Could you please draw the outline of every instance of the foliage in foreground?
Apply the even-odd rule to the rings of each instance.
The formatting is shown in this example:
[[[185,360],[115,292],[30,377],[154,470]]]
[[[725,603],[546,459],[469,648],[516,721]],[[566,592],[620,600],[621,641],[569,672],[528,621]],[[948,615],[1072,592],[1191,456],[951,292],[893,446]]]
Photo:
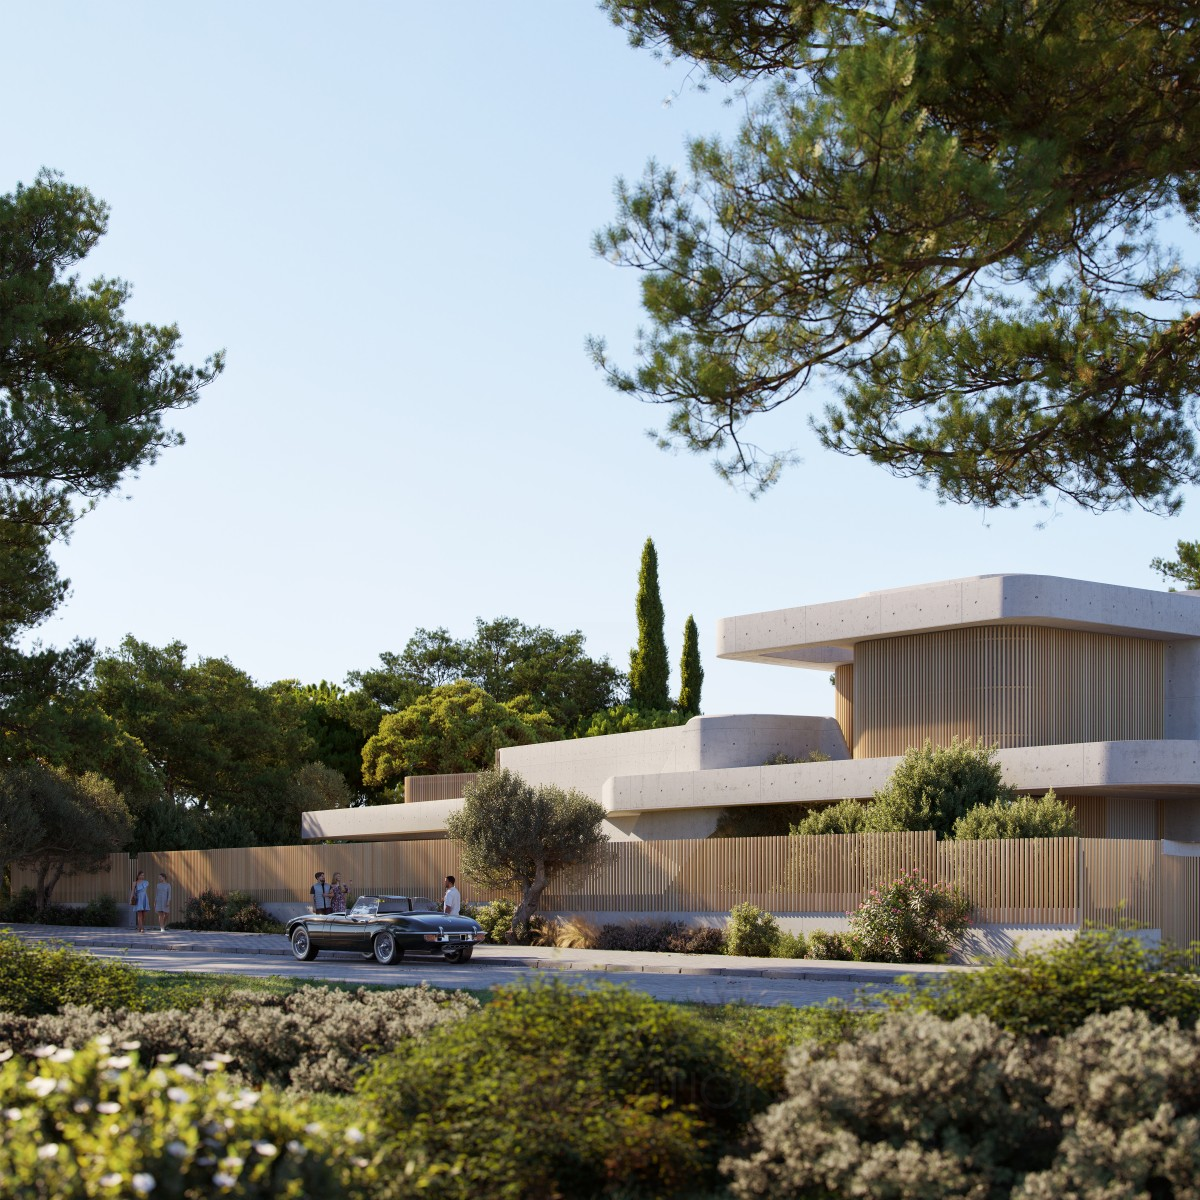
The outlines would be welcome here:
[[[170,1009],[148,1012],[85,1006],[77,1000],[57,1013],[27,1018],[0,1011],[0,1046],[25,1053],[44,1043],[77,1049],[106,1034],[117,1043],[138,1042],[146,1060],[158,1055],[175,1055],[191,1063],[221,1055],[231,1072],[256,1085],[267,1083],[306,1092],[349,1093],[370,1056],[387,1051],[442,1024],[454,1022],[479,1008],[477,1001],[466,995],[422,987],[348,991],[306,985],[285,996],[238,990],[216,1000],[206,1000],[187,1010]]]
[[[356,1128],[327,1132],[311,1121],[305,1103],[290,1097],[285,1101],[271,1091],[238,1091],[212,1061],[203,1073],[185,1064],[140,1068],[132,1054],[102,1042],[78,1051],[45,1047],[38,1057],[13,1057],[0,1068],[0,1172],[4,1195],[40,1200],[78,1200],[100,1196],[149,1196],[181,1200],[226,1194],[245,1199],[336,1195],[354,1200],[364,1196],[375,1171],[358,1150],[366,1135]]]
[[[751,1113],[769,1099],[747,1082],[713,1025],[688,1011],[624,989],[605,986],[583,992],[556,982],[499,990],[492,1002],[465,1022],[411,1042],[378,1063],[360,1091],[384,1124],[388,1161],[414,1164],[411,1175],[400,1174],[382,1186],[381,1196],[478,1197],[588,1197],[613,1194],[664,1196],[713,1186],[720,1149],[731,1145]]]
[[[1173,1019],[1189,1026],[1200,1020],[1200,976],[1194,974],[1188,953],[1165,946],[1148,946],[1132,935],[1108,929],[1081,931],[1075,939],[992,962],[984,970],[949,974],[924,982],[909,980],[908,991],[886,999],[896,1009],[920,1009],[949,1021],[965,1014],[984,1014],[1007,1031],[1023,1035],[1063,1035],[1080,1026],[1090,1016],[1130,1007],[1159,1025]]]
[[[138,1005],[138,971],[122,962],[95,958],[55,943],[28,943],[6,930],[0,930],[0,1011],[30,1016],[57,1011],[62,1005],[71,1004],[134,1008]]]
[[[890,1200],[939,1200],[968,1196],[1000,1200],[1052,1200],[1065,1196],[1089,1200],[1118,1197],[1196,1198],[1200,1166],[1200,1035],[1173,1023],[1157,1027],[1145,1013],[1125,1011],[1091,1017],[1069,1036],[1040,1045],[1021,1042],[983,1016],[963,1016],[948,1022],[920,1012],[895,1013],[854,1041],[831,1046],[809,1041],[791,1052],[787,1076],[788,1097],[753,1122],[757,1146],[745,1157],[724,1160],[735,1197],[886,1197]]]

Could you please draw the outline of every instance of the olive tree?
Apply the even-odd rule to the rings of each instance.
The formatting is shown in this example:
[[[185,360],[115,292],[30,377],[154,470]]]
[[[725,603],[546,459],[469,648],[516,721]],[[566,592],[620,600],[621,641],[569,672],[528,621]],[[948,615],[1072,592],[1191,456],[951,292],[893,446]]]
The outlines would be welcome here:
[[[597,864],[609,837],[600,830],[605,811],[600,804],[578,791],[550,785],[533,786],[509,769],[484,770],[465,790],[463,807],[446,821],[448,835],[462,844],[462,872],[483,886],[498,889],[521,887],[522,895],[506,938],[511,944],[538,909],[539,902],[554,873],[565,868]]]

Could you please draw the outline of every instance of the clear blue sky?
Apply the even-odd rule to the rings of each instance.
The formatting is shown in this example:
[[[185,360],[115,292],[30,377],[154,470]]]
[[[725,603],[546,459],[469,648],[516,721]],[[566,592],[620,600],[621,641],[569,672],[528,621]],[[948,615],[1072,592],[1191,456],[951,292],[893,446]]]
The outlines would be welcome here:
[[[1198,531],[1196,496],[1178,519],[1031,507],[992,515],[941,506],[915,484],[818,449],[797,401],[758,424],[756,441],[799,449],[805,461],[757,503],[723,484],[702,459],[661,454],[643,434],[658,412],[611,392],[585,357],[585,335],[605,334],[624,362],[639,318],[636,277],[592,257],[589,236],[611,216],[613,177],[638,174],[648,156],[679,163],[685,136],[731,127],[735,113],[685,86],[685,70],[632,50],[588,0],[521,0],[520,4],[16,3],[0,8],[9,117],[0,144],[0,192],[50,166],[111,204],[111,231],[83,272],[118,274],[134,283],[132,317],[181,325],[189,360],[226,347],[228,370],[176,424],[188,439],[84,519],[58,556],[74,595],[39,635],[50,644],[85,635],[111,647],[126,633],[159,644],[178,637],[196,654],[225,656],[258,679],[341,680],[426,625],[469,634],[475,617],[503,615],[587,635],[589,649],[624,667],[635,636],[633,598],[642,541],[655,537],[672,661],[689,611],[701,626],[705,711],[832,712],[832,691],[822,674],[717,661],[711,648],[718,617],[982,572],[1027,571],[1162,587],[1147,563]]]

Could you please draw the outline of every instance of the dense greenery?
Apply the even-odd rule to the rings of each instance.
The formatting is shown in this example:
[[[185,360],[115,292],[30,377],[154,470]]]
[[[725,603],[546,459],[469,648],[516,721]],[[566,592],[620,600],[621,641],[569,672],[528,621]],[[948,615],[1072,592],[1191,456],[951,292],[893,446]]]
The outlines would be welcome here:
[[[201,931],[219,931],[253,933],[284,933],[284,925],[270,916],[247,892],[233,891],[226,894],[210,890],[205,890],[187,900],[183,920],[178,927]]]
[[[0,772],[0,862],[29,868],[35,872],[34,897],[37,909],[46,906],[61,876],[92,871],[107,865],[108,856],[122,847],[130,836],[131,814],[111,783],[92,772],[78,778],[64,768],[52,768],[35,761]]]
[[[68,581],[61,579],[49,554],[54,539],[66,536],[81,514],[182,438],[163,424],[167,413],[189,406],[223,368],[220,354],[196,368],[175,362],[181,335],[176,326],[130,322],[123,311],[132,289],[123,280],[100,277],[82,284],[77,269],[108,229],[108,208],[90,192],[45,169],[28,185],[0,197],[0,724],[9,754],[45,755],[52,747],[60,714],[49,709],[75,691],[90,658],[90,645],[79,642],[64,650],[19,648],[20,635],[45,620],[64,597]],[[79,774],[98,765],[74,764]]]
[[[970,809],[954,823],[953,837],[962,840],[1075,836],[1078,832],[1078,824],[1073,811],[1050,790],[1041,797],[1022,796],[1007,800],[997,800],[989,805],[979,805]]]
[[[494,763],[496,750],[504,746],[525,745],[555,738],[558,734],[548,713],[532,710],[524,697],[502,704],[474,684],[461,680],[434,688],[401,711],[384,715],[376,734],[369,739],[363,748],[363,773],[365,781],[378,787],[397,786],[408,775],[436,774],[478,771]]]
[[[983,1014],[1008,1031],[1020,1035],[1059,1036],[1079,1027],[1091,1015],[1132,1007],[1156,1023],[1176,1020],[1188,1027],[1200,1020],[1200,976],[1194,974],[1189,954],[1169,947],[1147,945],[1135,934],[1099,929],[1081,931],[1077,937],[1040,950],[1012,954],[977,972],[942,975],[933,980],[911,981],[908,991],[888,1002],[901,1009],[917,1008],[948,1020],[964,1014]]]
[[[790,831],[796,835],[933,830],[939,837],[953,836],[956,822],[978,806],[996,805],[996,813],[1006,812],[1016,800],[1016,793],[1002,781],[1002,773],[992,748],[955,739],[949,747],[935,747],[928,739],[922,748],[909,748],[885,784],[866,805],[850,799],[808,812]],[[1022,817],[1029,816],[1028,805],[1019,810]],[[1038,809],[1031,821],[1037,819],[1044,810]],[[1052,836],[1048,834],[1019,835],[1013,836]],[[1051,804],[1044,812],[1056,811]]]
[[[663,439],[715,457],[722,471],[764,488],[776,479],[789,454],[763,453],[744,439],[747,422],[806,392],[839,397],[815,423],[824,445],[928,482],[946,500],[992,506],[1062,494],[1093,510],[1132,504],[1168,511],[1178,507],[1180,489],[1200,477],[1193,426],[1200,368],[1200,288],[1186,238],[1200,219],[1195,163],[1200,145],[1200,28],[1193,3],[1174,0],[1095,0],[873,3],[838,0],[603,0],[634,42],[692,62],[746,95],[747,114],[735,139],[694,138],[682,172],[651,163],[640,183],[619,183],[617,220],[595,238],[599,255],[639,270],[647,325],[633,372],[611,367],[601,341],[592,348],[617,388],[668,408]]]
[[[134,1007],[137,1003],[137,971],[120,961],[98,959],[52,943],[26,943],[6,930],[0,930],[0,1010],[23,1015],[35,1015],[57,1011],[64,1004],[90,1004],[102,1007]]]
[[[33,923],[66,926],[111,927],[117,924],[118,905],[112,896],[97,897],[83,905],[66,905],[48,904],[39,909],[36,902],[36,891],[31,887],[25,887],[0,905],[0,924],[15,923]]]
[[[447,818],[447,835],[461,843],[463,873],[484,886],[498,890],[519,887],[523,893],[513,915],[508,940],[518,941],[526,924],[537,911],[540,898],[555,872],[568,867],[585,867],[598,861],[609,839],[601,830],[605,813],[600,804],[579,792],[550,785],[531,786],[510,770],[491,770],[482,772],[465,790],[463,807]]]
[[[850,936],[858,957],[870,961],[905,963],[945,962],[970,925],[971,905],[966,897],[948,885],[930,882],[914,869],[881,888],[871,890],[850,919]]]
[[[665,711],[671,707],[668,688],[669,669],[664,627],[664,612],[659,588],[657,552],[652,539],[647,537],[642,552],[636,597],[636,609],[638,636],[636,647],[630,652],[629,692],[631,705],[638,709]]]
[[[674,727],[685,724],[690,718],[690,713],[673,710],[657,710],[639,709],[629,705],[618,705],[593,715],[585,726],[581,728],[580,737],[598,736]]]
[[[684,626],[680,670],[681,685],[677,707],[679,711],[690,716],[698,715],[701,710],[701,694],[704,675],[700,655],[698,630],[693,616],[689,614]]]
[[[503,990],[470,1020],[407,1044],[380,1062],[364,1083],[363,1096],[380,1115],[388,1156],[416,1164],[415,1177],[391,1195],[524,1197],[628,1195],[663,1196],[715,1185],[718,1154],[731,1146],[748,1116],[767,1099],[747,1084],[718,1032],[699,1016],[628,990],[604,986],[582,992],[558,982]]]

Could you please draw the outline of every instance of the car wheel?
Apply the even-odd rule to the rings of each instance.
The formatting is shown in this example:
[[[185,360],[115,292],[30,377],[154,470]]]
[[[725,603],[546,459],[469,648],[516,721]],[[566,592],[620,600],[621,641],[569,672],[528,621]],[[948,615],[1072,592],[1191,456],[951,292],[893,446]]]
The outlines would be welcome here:
[[[468,945],[448,950],[443,953],[446,961],[453,964],[464,963],[470,961],[473,951],[473,946]]]
[[[404,951],[396,943],[394,936],[388,932],[383,932],[376,935],[373,944],[373,955],[378,962],[386,966],[399,962],[404,957]]]
[[[302,961],[310,961],[316,958],[318,952],[312,941],[308,930],[303,926],[299,926],[293,932],[290,940],[292,952],[296,959]]]

